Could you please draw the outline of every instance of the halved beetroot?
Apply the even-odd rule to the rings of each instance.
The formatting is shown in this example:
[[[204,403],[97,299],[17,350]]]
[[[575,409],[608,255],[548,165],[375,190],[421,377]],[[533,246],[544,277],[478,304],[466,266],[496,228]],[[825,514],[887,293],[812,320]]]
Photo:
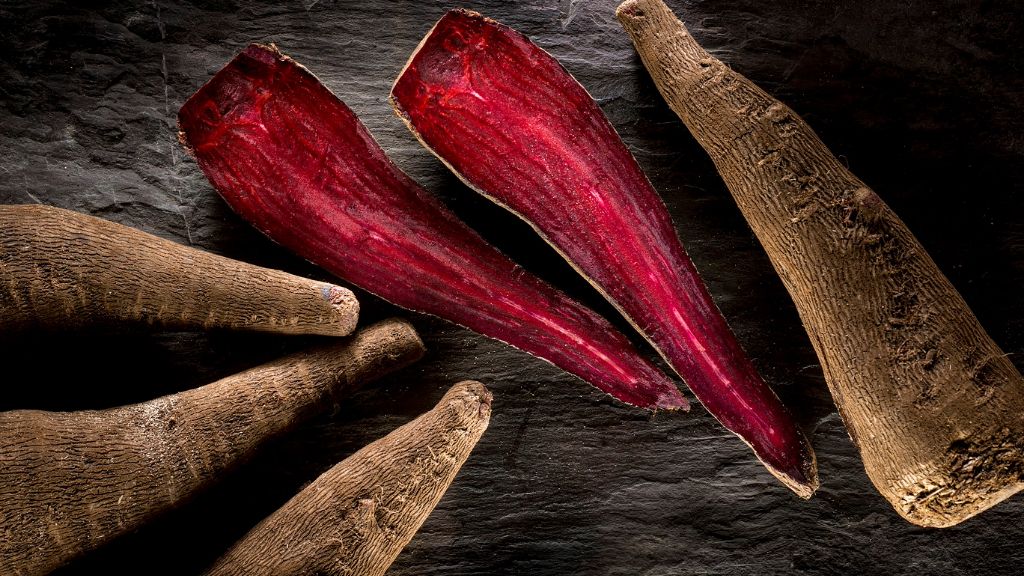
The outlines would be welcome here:
[[[400,306],[442,317],[541,357],[578,376],[621,401],[647,408],[686,409],[689,405],[671,380],[637,353],[625,337],[601,317],[519,267],[455,217],[439,201],[398,169],[373,139],[352,111],[305,69],[270,46],[251,45],[188,100],[179,113],[180,137],[210,181],[234,210],[269,237],[338,276]]]
[[[392,89],[391,100],[398,113],[422,142],[472,187],[525,219],[638,328],[682,377],[710,413],[749,444],[771,472],[802,497],[809,497],[818,485],[813,450],[774,393],[760,378],[719,312],[678,239],[666,208],[605,116],[586,90],[548,54],[519,33],[471,11],[455,10],[444,15],[415,51]]]

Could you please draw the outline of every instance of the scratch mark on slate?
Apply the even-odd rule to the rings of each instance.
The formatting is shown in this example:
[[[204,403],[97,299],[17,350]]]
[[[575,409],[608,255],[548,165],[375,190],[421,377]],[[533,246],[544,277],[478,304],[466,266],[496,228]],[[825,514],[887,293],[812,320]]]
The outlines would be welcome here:
[[[564,14],[560,19],[561,31],[566,31],[568,27],[578,14],[584,0],[569,0],[565,5]]]
[[[177,184],[179,167],[178,156],[178,143],[176,135],[173,129],[169,140],[169,153],[171,165],[172,191],[177,200],[177,210],[182,219],[189,245],[194,245],[190,224],[186,215],[184,198],[181,191],[181,187]],[[160,33],[161,43],[161,76],[163,84],[163,91],[165,119],[170,127],[176,125],[168,119],[172,118],[169,100],[169,75],[167,65],[166,54],[163,50],[163,42],[166,38],[166,26],[162,19],[160,6],[154,0],[152,4],[156,12],[157,27]]]

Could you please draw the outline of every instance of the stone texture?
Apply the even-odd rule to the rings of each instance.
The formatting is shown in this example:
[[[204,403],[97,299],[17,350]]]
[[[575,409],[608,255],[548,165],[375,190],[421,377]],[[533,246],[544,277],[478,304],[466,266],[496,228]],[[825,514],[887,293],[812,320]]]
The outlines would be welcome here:
[[[956,528],[935,532],[905,524],[874,491],[832,405],[817,362],[787,295],[704,153],[659,98],[606,0],[486,1],[463,4],[520,29],[554,54],[597,98],[667,202],[682,239],[722,310],[764,375],[796,413],[818,453],[823,488],[810,503],[797,500],[754,461],[747,448],[698,407],[689,415],[650,415],[626,408],[541,361],[433,318],[411,315],[431,351],[423,362],[359,394],[342,408],[265,450],[261,456],[189,506],[59,572],[63,574],[196,574],[261,519],[334,463],[433,405],[447,387],[460,379],[480,379],[496,393],[491,426],[440,505],[392,568],[390,574],[602,574],[1016,574],[1023,559],[1024,501],[1019,496]],[[629,329],[627,324],[520,222],[469,191],[415,141],[385,103],[389,86],[422,35],[452,2],[400,0],[268,2],[110,2],[84,8],[53,1],[0,2],[0,203],[40,202],[86,212],[248,262],[324,279],[324,274],[261,237],[230,212],[177,143],[173,122],[180,103],[249,41],[272,42],[307,66],[354,109],[397,162],[509,255]],[[1016,357],[1024,350],[1024,195],[1024,34],[1024,10],[1011,2],[953,1],[678,0],[671,2],[700,40],[725,61],[788,103],[902,216],[964,296],[998,343]],[[309,341],[251,334],[130,333],[38,335],[0,342],[10,373],[33,376],[6,378],[0,408],[68,409],[113,406],[193,386],[307,345]],[[366,322],[399,311],[361,293]]]

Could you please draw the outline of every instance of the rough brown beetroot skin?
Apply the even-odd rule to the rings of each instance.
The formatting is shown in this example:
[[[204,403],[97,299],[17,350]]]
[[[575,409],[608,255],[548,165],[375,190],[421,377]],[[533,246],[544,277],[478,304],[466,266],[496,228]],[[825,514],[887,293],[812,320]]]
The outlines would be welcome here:
[[[740,347],[708,293],[676,235],[666,208],[613,128],[586,90],[549,55],[518,32],[471,12],[456,9],[445,15],[425,38],[394,85],[391,97],[397,112],[424,143],[471,186],[526,219],[632,321],[683,378],[709,412],[748,443],[770,470],[799,495],[809,497],[818,484],[812,449],[772,390],[764,383]]]
[[[342,278],[403,307],[437,315],[532,353],[578,376],[621,401],[647,408],[686,409],[689,405],[671,380],[638,354],[626,338],[602,318],[534,276],[529,275],[450,213],[441,203],[392,164],[352,111],[305,69],[273,48],[254,44],[242,52],[185,103],[178,116],[182,142],[193,153],[205,175],[234,210],[275,241]]]

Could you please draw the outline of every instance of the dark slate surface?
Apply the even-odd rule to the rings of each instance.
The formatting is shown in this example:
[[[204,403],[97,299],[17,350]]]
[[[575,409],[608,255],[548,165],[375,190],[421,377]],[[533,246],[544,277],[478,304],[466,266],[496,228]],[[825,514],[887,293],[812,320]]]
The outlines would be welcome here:
[[[496,391],[493,424],[446,497],[390,571],[394,574],[843,574],[1018,574],[1023,557],[1024,499],[1016,498],[957,528],[930,532],[900,520],[872,488],[837,415],[793,306],[706,156],[660,100],[605,0],[488,1],[465,4],[522,30],[563,61],[600,102],[667,202],[681,236],[721,308],[762,372],[794,410],[817,450],[823,484],[813,501],[800,502],[771,478],[737,439],[723,430],[698,406],[690,415],[650,415],[618,404],[543,362],[435,319],[411,315],[431,349],[426,361],[359,394],[339,409],[266,448],[258,458],[187,507],[59,572],[73,574],[197,574],[238,537],[333,463],[432,405],[450,382],[473,376]],[[355,110],[397,162],[518,261],[629,328],[524,225],[470,193],[411,137],[385,104],[388,88],[413,47],[450,3],[407,0],[237,2],[24,2],[1,1],[0,12],[0,203],[40,202],[88,212],[238,259],[317,277],[323,274],[269,242],[233,216],[177,144],[173,119],[183,100],[249,41],[271,41],[306,65]],[[679,0],[672,2],[702,41],[727,62],[794,106],[849,165],[902,215],[1007,353],[1024,351],[1024,223],[1024,74],[1024,12],[1015,2],[959,1]],[[305,345],[310,340],[223,333],[35,335],[3,343],[4,382],[0,408],[91,409],[137,401],[197,385]],[[379,318],[397,311],[364,294],[365,319]]]

